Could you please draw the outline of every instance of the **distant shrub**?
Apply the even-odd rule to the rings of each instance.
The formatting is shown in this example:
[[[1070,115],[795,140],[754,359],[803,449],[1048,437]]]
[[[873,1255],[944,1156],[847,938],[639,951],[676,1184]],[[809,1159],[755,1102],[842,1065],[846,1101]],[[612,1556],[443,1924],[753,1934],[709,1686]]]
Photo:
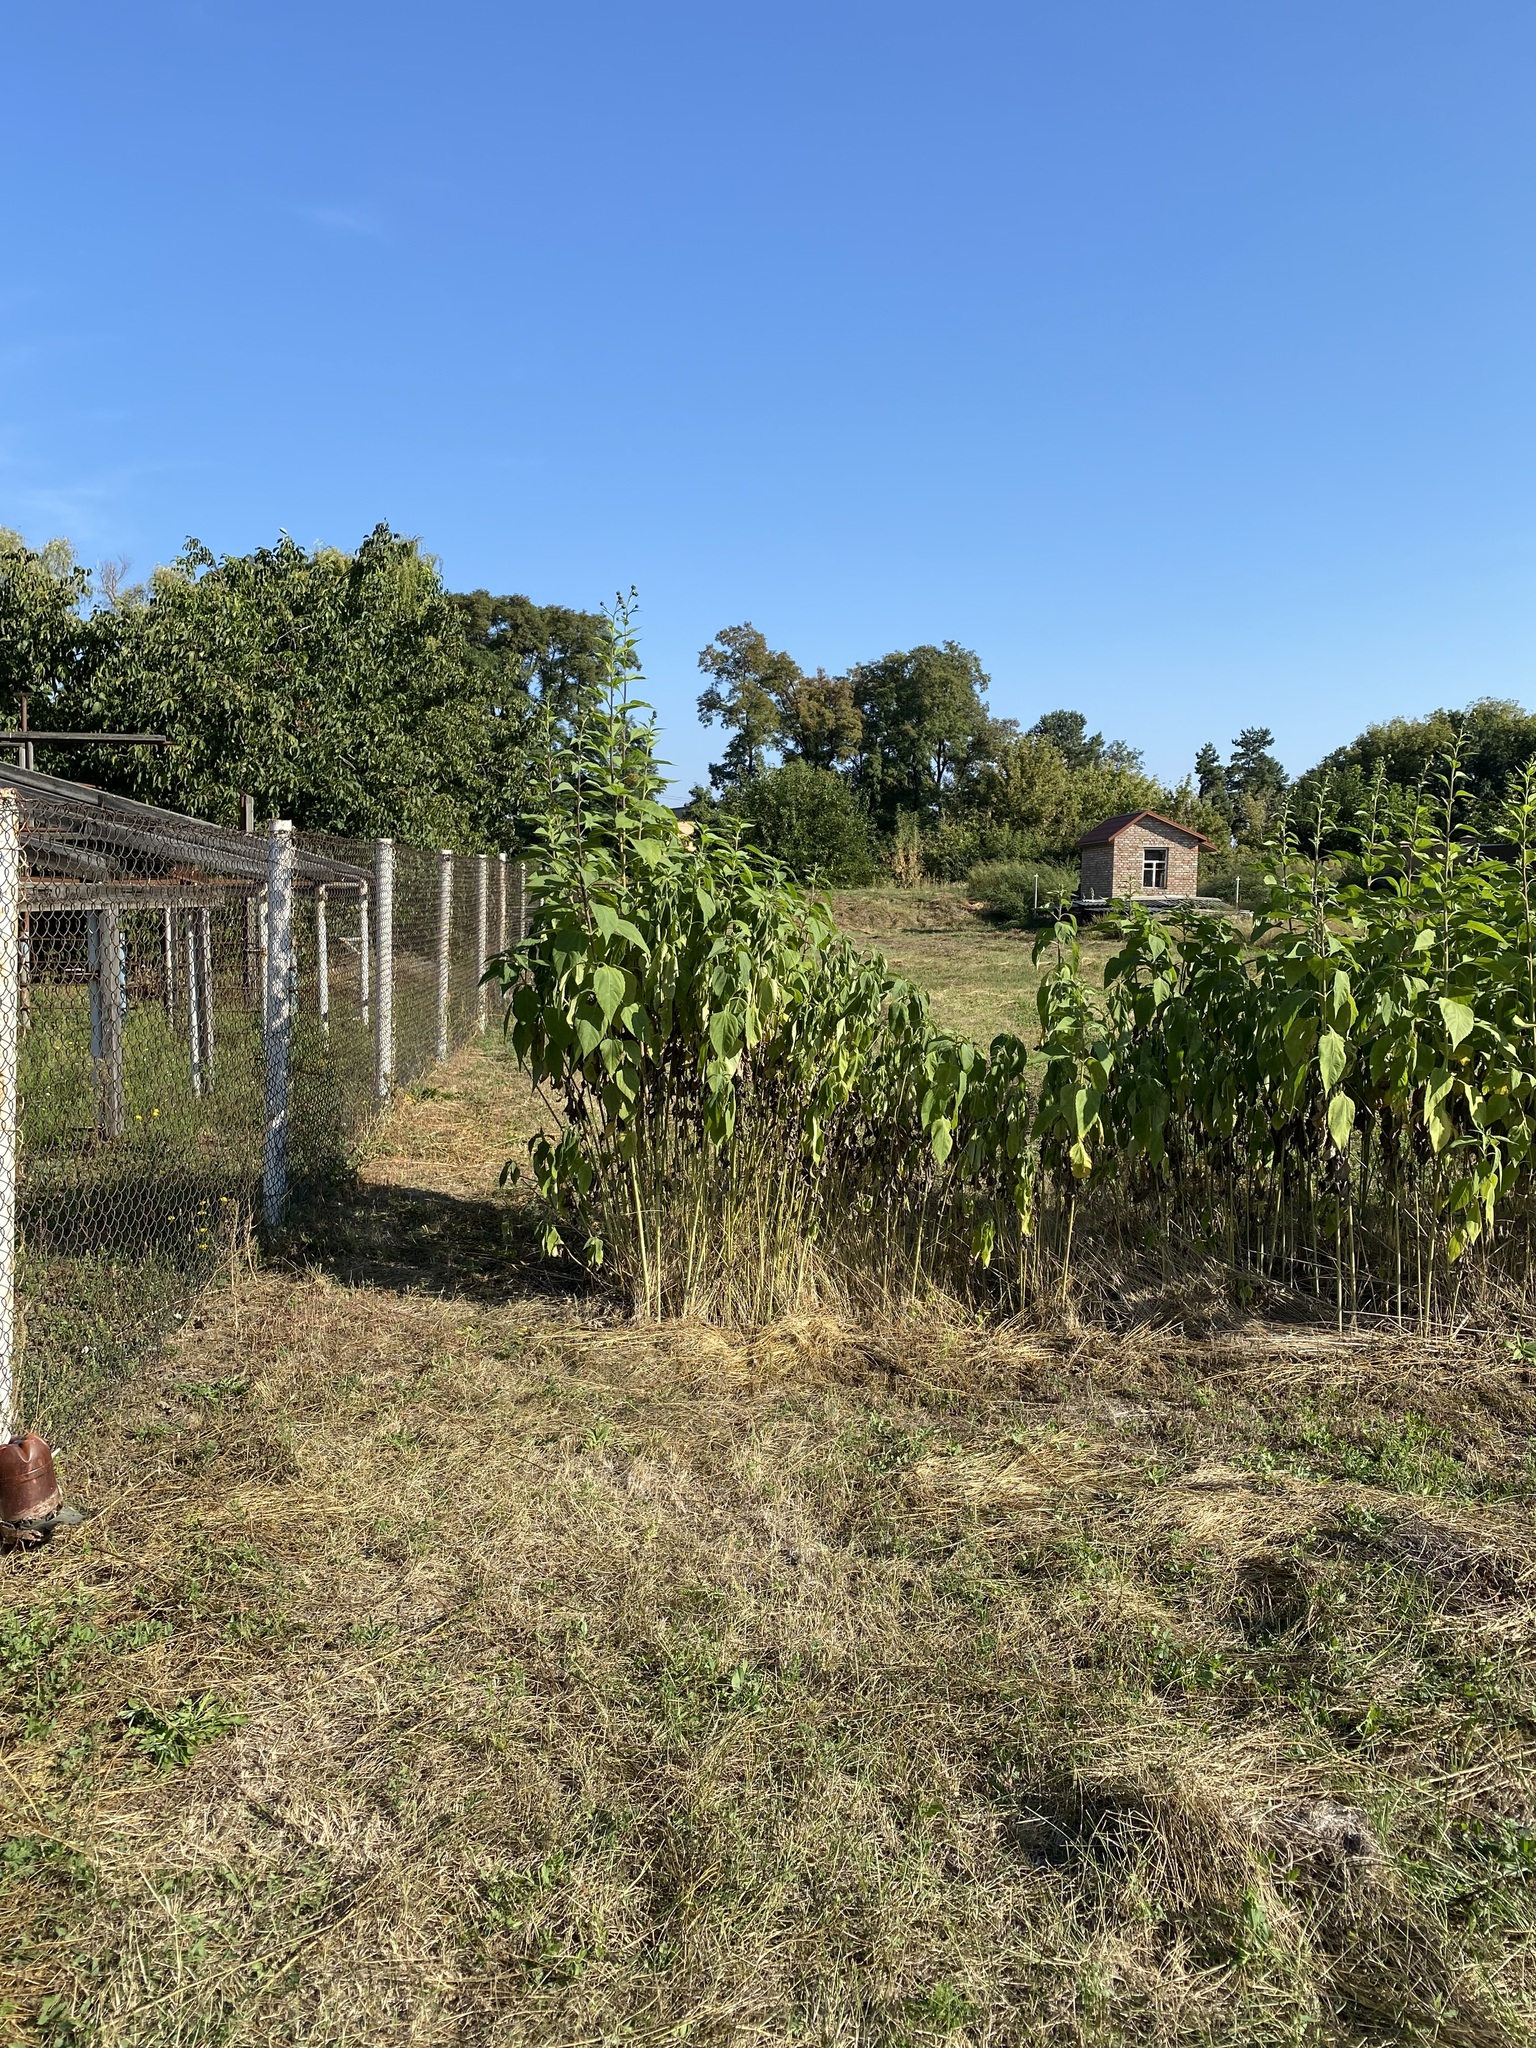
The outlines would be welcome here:
[[[865,807],[845,779],[831,771],[792,760],[753,779],[733,797],[721,820],[736,818],[748,827],[751,841],[802,880],[816,879],[834,886],[861,886],[875,880],[876,868]]]
[[[1015,827],[986,820],[943,821],[924,838],[923,868],[931,879],[955,882],[967,879],[979,865],[1031,860],[1040,853],[1039,843]]]
[[[1268,908],[1273,893],[1264,880],[1273,863],[1262,850],[1256,852],[1247,848],[1219,846],[1202,852],[1199,861],[1199,893],[1204,896],[1238,904],[1243,910],[1257,912]]]
[[[1077,872],[1064,864],[1041,861],[1008,860],[983,863],[973,868],[967,879],[970,895],[993,915],[1015,921],[1028,920],[1035,915],[1038,888],[1038,906],[1041,916],[1049,915],[1056,906],[1071,901],[1077,885]]]

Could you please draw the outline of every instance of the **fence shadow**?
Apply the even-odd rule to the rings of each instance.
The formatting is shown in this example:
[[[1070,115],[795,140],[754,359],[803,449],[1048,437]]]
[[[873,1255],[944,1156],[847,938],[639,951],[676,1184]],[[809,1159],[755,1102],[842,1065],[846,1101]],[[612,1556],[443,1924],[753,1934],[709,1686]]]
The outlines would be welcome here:
[[[348,1284],[496,1303],[527,1295],[566,1299],[588,1291],[588,1281],[574,1264],[551,1260],[544,1252],[529,1202],[505,1196],[467,1197],[422,1187],[362,1182],[343,1192],[312,1202],[290,1240],[304,1262]]]

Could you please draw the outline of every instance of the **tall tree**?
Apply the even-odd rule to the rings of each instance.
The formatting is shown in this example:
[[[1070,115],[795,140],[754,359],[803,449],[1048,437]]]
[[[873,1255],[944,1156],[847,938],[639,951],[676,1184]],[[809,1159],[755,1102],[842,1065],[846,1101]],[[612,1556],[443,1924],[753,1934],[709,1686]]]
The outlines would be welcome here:
[[[1434,776],[1437,765],[1454,745],[1458,750],[1458,766],[1475,800],[1484,805],[1498,802],[1512,774],[1536,754],[1536,716],[1511,699],[1477,698],[1461,710],[1441,708],[1418,718],[1395,718],[1370,726],[1347,746],[1334,751],[1303,779],[1309,782],[1326,770],[1337,785],[1350,770],[1358,781],[1366,784],[1380,763],[1389,782],[1410,787]]]
[[[941,646],[925,645],[855,667],[849,679],[863,723],[853,776],[879,826],[891,831],[900,812],[913,812],[927,824],[941,819],[976,739],[989,723],[982,697],[990,681],[976,654],[949,640]]]
[[[1097,765],[1105,751],[1103,733],[1088,734],[1086,717],[1083,713],[1067,708],[1044,713],[1029,730],[1032,735],[1053,745],[1070,770]]]
[[[781,737],[786,755],[819,769],[838,768],[856,757],[864,724],[848,675],[830,676],[819,667],[814,675],[798,675],[780,697]]]
[[[115,612],[115,641],[97,667],[79,670],[59,693],[55,716],[68,728],[156,727],[174,741],[164,753],[73,752],[54,766],[129,793],[233,824],[241,791],[251,791],[262,815],[287,815],[303,826],[363,836],[390,833],[428,843],[504,846],[512,824],[503,738],[468,658],[462,619],[418,545],[380,525],[350,554],[326,547],[307,552],[285,536],[274,547],[220,559],[196,541],[152,580],[148,599]]]
[[[104,654],[111,636],[111,615],[93,616],[87,609],[92,583],[67,540],[53,539],[39,549],[31,549],[18,533],[0,527],[0,718],[17,719],[23,692],[36,699],[32,721],[64,691],[77,686]]]
[[[722,761],[710,764],[711,783],[719,793],[742,786],[765,770],[768,755],[784,738],[785,706],[804,677],[791,655],[770,649],[764,635],[749,622],[721,630],[699,656],[698,667],[711,679],[698,698],[698,714],[705,725],[721,724],[731,734]]]
[[[1247,842],[1262,839],[1272,821],[1280,799],[1289,784],[1285,769],[1271,751],[1274,735],[1268,727],[1245,727],[1236,737],[1225,774],[1226,795],[1236,837]]]
[[[603,656],[608,643],[609,623],[604,614],[536,603],[524,595],[494,596],[484,590],[448,594],[461,619],[472,664],[483,680],[493,715],[519,716],[525,706],[538,706],[567,721],[581,699],[595,689],[604,671]]]

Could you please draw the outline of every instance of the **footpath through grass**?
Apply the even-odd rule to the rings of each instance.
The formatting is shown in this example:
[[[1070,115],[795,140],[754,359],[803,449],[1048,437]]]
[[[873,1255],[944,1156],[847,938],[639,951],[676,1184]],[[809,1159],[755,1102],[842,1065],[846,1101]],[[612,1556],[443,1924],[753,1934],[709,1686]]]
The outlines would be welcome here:
[[[704,1328],[622,1325],[536,1257],[522,1210],[494,1184],[528,1102],[500,1057],[471,1051],[395,1116],[355,1198],[321,1219],[290,1267],[240,1276],[74,1450],[68,1483],[100,1517],[47,1555],[0,1564],[1,2039],[66,2048],[492,2043],[1512,2043],[1536,2032],[1536,1582],[1532,1365],[1508,1352],[1292,1332],[1036,1334],[940,1317],[868,1332],[806,1321],[738,1340]]]

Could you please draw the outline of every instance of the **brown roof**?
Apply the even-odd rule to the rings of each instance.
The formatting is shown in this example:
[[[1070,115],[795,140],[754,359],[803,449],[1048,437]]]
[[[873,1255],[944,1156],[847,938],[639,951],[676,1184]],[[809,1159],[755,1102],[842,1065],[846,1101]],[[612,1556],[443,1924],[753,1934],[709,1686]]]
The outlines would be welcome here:
[[[1079,850],[1111,842],[1130,826],[1145,820],[1164,826],[1193,840],[1200,846],[1211,847],[1215,843],[1194,828],[1170,819],[1150,810],[1140,810],[1111,817],[1084,834],[1077,843]]]

